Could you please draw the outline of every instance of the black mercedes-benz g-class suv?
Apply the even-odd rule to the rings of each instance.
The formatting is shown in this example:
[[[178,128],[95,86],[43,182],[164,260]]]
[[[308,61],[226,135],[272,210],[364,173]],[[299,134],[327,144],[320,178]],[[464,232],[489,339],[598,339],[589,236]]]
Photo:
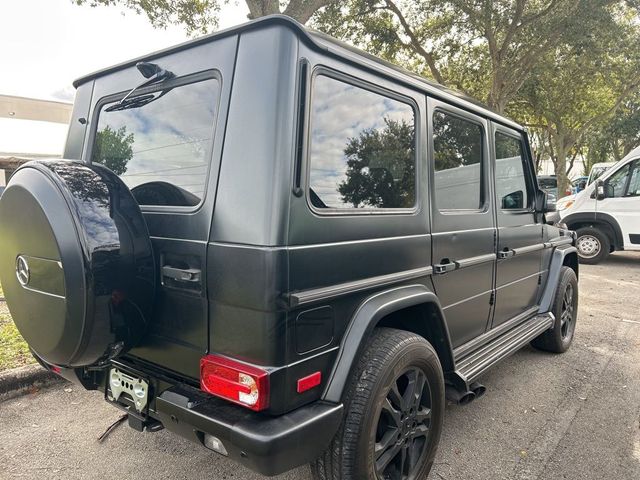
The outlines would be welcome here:
[[[90,389],[102,390],[105,400],[128,412],[129,424],[141,431],[165,428],[269,476],[311,461],[315,478],[423,479],[431,468],[442,428],[445,398],[464,404],[485,392],[477,380],[490,366],[529,343],[545,351],[562,352],[570,346],[576,322],[578,261],[572,233],[545,224],[544,214],[553,209],[537,184],[526,133],[519,125],[443,88],[281,17],[264,18],[77,79],[77,93],[63,160],[33,161],[16,170],[0,200],[0,276],[8,304],[20,331],[43,366]]]

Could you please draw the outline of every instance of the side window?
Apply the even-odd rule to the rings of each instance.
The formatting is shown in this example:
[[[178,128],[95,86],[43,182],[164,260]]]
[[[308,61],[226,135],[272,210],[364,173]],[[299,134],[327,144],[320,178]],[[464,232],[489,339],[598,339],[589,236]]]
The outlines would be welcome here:
[[[435,190],[436,206],[441,210],[477,210],[483,206],[482,188],[483,129],[481,125],[441,111],[436,111],[433,116],[433,121],[435,176]]]
[[[496,165],[496,191],[498,203],[503,210],[522,209],[526,208],[529,204],[529,198],[527,186],[525,166],[521,140],[497,131],[495,137]]]
[[[614,198],[623,197],[625,194],[625,189],[629,175],[629,165],[625,165],[625,166],[612,175],[606,182],[606,196],[610,198]]]
[[[635,162],[632,168],[631,177],[627,191],[626,196],[640,196],[640,161],[635,161]]]
[[[116,102],[103,105],[99,114],[92,153],[92,162],[105,165],[122,178],[139,204],[154,206],[195,206],[199,204],[204,193],[219,96],[219,82],[216,78],[131,97],[133,101],[123,106]]]
[[[416,204],[416,173],[414,109],[408,104],[320,74],[314,81],[310,126],[310,200],[313,206],[320,209],[384,209],[411,208]]]

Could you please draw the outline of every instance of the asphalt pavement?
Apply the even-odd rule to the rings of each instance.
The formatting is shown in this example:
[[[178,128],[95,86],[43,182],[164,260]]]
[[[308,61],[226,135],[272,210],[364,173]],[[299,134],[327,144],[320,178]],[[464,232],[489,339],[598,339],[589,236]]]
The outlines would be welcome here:
[[[487,388],[486,396],[467,406],[448,405],[443,435],[430,479],[499,480],[567,479],[572,480],[640,480],[640,254],[618,253],[599,266],[581,266],[579,316],[575,340],[570,351],[562,355],[547,354],[526,348],[492,369],[481,380]],[[122,413],[105,403],[100,392],[86,392],[75,386],[61,385],[0,403],[0,478],[67,479],[257,479],[264,478],[222,457],[164,431],[140,434],[125,425],[117,428],[102,445],[95,439]],[[276,478],[309,480],[308,467],[303,467]]]

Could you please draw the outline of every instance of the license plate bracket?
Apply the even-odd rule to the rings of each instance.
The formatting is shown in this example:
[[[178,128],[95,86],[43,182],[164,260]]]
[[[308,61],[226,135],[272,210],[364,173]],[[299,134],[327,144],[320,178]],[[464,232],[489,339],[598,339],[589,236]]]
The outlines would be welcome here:
[[[149,403],[150,395],[150,384],[149,380],[133,373],[127,372],[118,367],[112,367],[109,371],[107,378],[107,387],[105,390],[107,400],[120,405],[124,403],[123,398],[130,401],[137,412],[141,414],[146,411]]]

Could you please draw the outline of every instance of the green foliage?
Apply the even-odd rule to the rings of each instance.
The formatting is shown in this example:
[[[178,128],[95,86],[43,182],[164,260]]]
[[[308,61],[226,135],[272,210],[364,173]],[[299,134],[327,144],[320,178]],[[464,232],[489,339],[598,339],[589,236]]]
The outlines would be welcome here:
[[[515,96],[539,58],[561,41],[578,7],[579,0],[496,0],[492,1],[464,0],[350,0],[329,7],[314,16],[314,25],[326,32],[347,40],[373,53],[410,68],[422,75],[428,75],[438,82],[455,88],[484,101],[500,113]]]
[[[219,15],[222,5],[228,4],[231,0],[71,0],[77,5],[88,5],[92,7],[103,6],[118,6],[133,10],[138,14],[145,14],[153,26],[160,28],[165,28],[169,25],[175,24],[184,26],[189,35],[207,33],[218,29]],[[249,9],[249,20],[272,14],[285,14],[304,24],[319,9],[329,4],[335,0],[291,0],[287,2],[280,2],[276,0],[246,0],[246,4]]]
[[[133,158],[133,151],[132,146],[134,141],[134,137],[133,133],[127,134],[126,125],[116,130],[107,125],[104,129],[98,132],[92,157],[92,161],[106,166],[119,176],[126,172],[128,162]]]
[[[220,1],[216,0],[71,0],[77,5],[88,5],[92,7],[103,6],[119,6],[134,10],[138,14],[145,14],[153,26],[163,29],[172,24],[182,24],[190,35],[197,32],[205,33],[218,27],[218,16],[220,9]]]
[[[415,133],[413,124],[405,121],[395,121],[385,118],[385,128],[364,130],[358,137],[350,139],[344,151],[347,161],[347,179],[339,185],[339,191],[345,202],[349,202],[355,207],[365,206],[383,208],[412,207],[415,201]]]
[[[595,163],[620,160],[635,147],[640,145],[640,91],[632,97],[622,103],[613,118],[600,127],[591,129],[585,135],[586,154],[585,175],[589,173]]]
[[[0,371],[21,366],[35,362],[26,343],[21,337],[14,324],[4,302],[0,302]],[[2,291],[0,286],[0,296]]]
[[[565,41],[544,55],[523,86],[519,95],[522,103],[512,105],[510,111],[515,117],[520,114],[519,108],[524,112],[525,123],[533,123],[535,127],[543,131],[549,145],[549,154],[555,165],[559,183],[559,192],[565,192],[567,185],[567,160],[579,153],[593,132],[607,132],[616,113],[640,87],[640,54],[637,47],[640,43],[640,31],[636,20],[624,6],[618,4],[597,8],[602,3],[598,0],[583,0],[581,4],[585,10],[575,25],[568,25]],[[602,151],[602,145],[591,143],[594,149]],[[622,133],[610,129],[610,134]]]

